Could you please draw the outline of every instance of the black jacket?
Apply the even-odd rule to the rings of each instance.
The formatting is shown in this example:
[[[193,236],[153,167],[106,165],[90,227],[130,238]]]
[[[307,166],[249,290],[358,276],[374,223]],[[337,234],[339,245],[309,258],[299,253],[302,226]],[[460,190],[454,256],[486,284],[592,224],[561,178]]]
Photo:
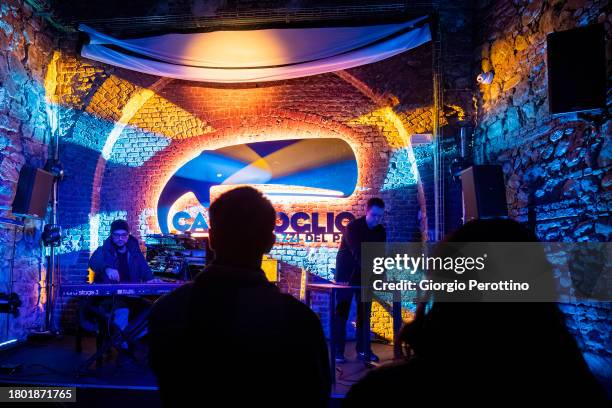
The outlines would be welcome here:
[[[327,406],[331,388],[327,347],[319,319],[315,313],[290,295],[280,293],[276,287],[268,281],[262,271],[212,264],[198,275],[193,283],[186,284],[156,302],[149,319],[150,363],[157,378],[164,407],[194,406],[194,401],[199,401],[198,406],[215,406],[219,400],[226,406],[239,406],[244,403],[253,406],[288,406],[298,401],[305,406]]]
[[[343,236],[336,260],[336,281],[341,282],[347,282],[352,285],[361,285],[361,244],[365,242],[386,242],[386,230],[381,224],[372,229],[368,228],[365,216],[353,220],[347,225],[346,230]]]
[[[102,246],[97,248],[92,255],[89,261],[89,267],[95,273],[94,278],[94,283],[110,283],[105,272],[106,268],[111,268],[118,269],[118,259],[117,252],[110,236],[104,242]],[[152,279],[153,275],[151,270],[147,263],[145,258],[140,249],[138,242],[134,237],[130,236],[126,245],[128,252],[129,282],[145,282]]]

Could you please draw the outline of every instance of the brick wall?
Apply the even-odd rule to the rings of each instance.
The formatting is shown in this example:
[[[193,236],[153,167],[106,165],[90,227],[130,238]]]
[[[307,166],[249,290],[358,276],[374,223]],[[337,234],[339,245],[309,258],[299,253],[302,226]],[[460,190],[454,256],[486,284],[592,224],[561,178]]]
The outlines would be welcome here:
[[[42,168],[46,161],[50,133],[49,118],[46,106],[47,91],[53,91],[53,81],[46,81],[47,74],[54,71],[52,59],[54,45],[53,34],[38,17],[34,16],[32,10],[21,1],[9,0],[0,3],[0,217],[13,219],[10,209],[16,188],[20,169],[24,164]],[[43,322],[45,295],[38,284],[45,275],[45,266],[40,239],[41,221],[26,218],[24,226],[17,227],[0,222],[0,292],[6,293],[15,292],[19,294],[22,304],[19,318],[0,313],[0,342],[13,338],[24,339],[29,331],[40,329]]]
[[[511,216],[535,229],[539,237],[545,241],[609,241],[611,236],[610,222],[611,198],[610,191],[611,181],[610,170],[612,149],[610,143],[611,123],[608,115],[581,116],[569,114],[553,117],[548,112],[546,61],[546,34],[603,21],[609,41],[612,19],[605,11],[608,1],[533,1],[517,2],[499,1],[479,1],[477,10],[479,25],[477,57],[478,68],[484,71],[495,71],[495,79],[491,85],[481,85],[478,93],[480,110],[475,142],[475,157],[478,163],[497,163],[502,165],[507,183],[507,195]],[[609,361],[612,351],[610,303],[561,305],[567,316],[568,324],[590,360]],[[611,376],[604,363],[602,375]],[[608,48],[608,63],[612,54]]]
[[[44,166],[50,134],[49,108],[58,109],[61,159],[67,174],[60,187],[59,219],[66,233],[60,251],[61,282],[84,282],[89,255],[107,236],[113,218],[127,218],[138,238],[157,231],[156,199],[173,171],[205,149],[247,142],[294,138],[338,137],[347,141],[355,152],[359,167],[358,189],[350,198],[334,201],[275,205],[280,212],[350,212],[362,216],[367,198],[380,195],[388,204],[386,221],[391,241],[416,241],[433,238],[433,170],[431,144],[412,145],[410,135],[433,132],[432,47],[431,43],[382,62],[336,73],[282,82],[241,85],[204,84],[152,77],[88,61],[78,56],[76,38],[57,38],[22,2],[11,0],[0,4],[0,211],[7,216],[21,165]],[[441,6],[442,126],[445,232],[460,225],[460,187],[447,171],[451,160],[458,155],[456,139],[461,121],[475,121],[474,157],[477,163],[500,163],[506,176],[511,216],[532,225],[543,240],[610,240],[610,125],[608,116],[552,118],[548,112],[546,94],[545,33],[599,21],[605,23],[609,37],[611,20],[603,11],[608,2],[545,1],[479,1],[473,14],[471,1],[449,2]],[[46,271],[40,243],[40,221],[27,220],[25,228],[0,227],[1,291],[8,289],[10,265],[14,257],[14,288],[24,299],[21,318],[9,320],[11,336],[21,337],[42,324],[39,281]],[[334,267],[337,244],[277,244],[271,254],[281,262],[281,290],[299,296],[302,268],[315,277],[330,278]],[[607,360],[612,352],[608,304],[564,304],[569,323],[586,353]],[[372,320],[375,332],[383,339],[391,339],[391,318],[384,305],[375,305]],[[495,70],[494,83],[477,89],[477,112],[472,103],[474,76],[481,71]],[[57,318],[69,329],[74,317],[74,300],[64,298],[57,306]],[[325,328],[329,317],[324,294],[313,302]],[[0,327],[5,327],[4,315],[0,315]],[[404,318],[410,319],[408,306]]]
[[[419,192],[422,175],[415,168],[428,174],[427,155],[413,166],[414,150],[409,142],[411,133],[431,133],[431,49],[428,45],[377,64],[340,73],[273,83],[238,85],[207,84],[156,78],[85,61],[74,54],[74,44],[64,42],[58,61],[58,97],[61,101],[61,156],[66,168],[66,178],[60,186],[60,215],[66,234],[62,248],[62,282],[84,281],[88,254],[107,237],[110,223],[116,217],[126,217],[139,238],[158,231],[156,216],[157,199],[167,180],[180,166],[204,150],[240,143],[294,138],[333,137],[345,139],[355,152],[360,167],[356,192],[348,199],[276,205],[278,211],[332,212],[351,211],[357,216],[363,215],[366,200],[379,195],[388,203],[386,220],[390,239],[396,241],[420,240],[426,235],[420,225],[427,220],[427,198]],[[316,269],[309,272],[325,278],[331,277],[338,244],[277,244],[272,253],[287,269],[304,267],[304,255],[317,258]],[[74,309],[61,305],[58,314],[64,323],[72,321]],[[381,308],[375,321],[390,321],[390,316]],[[381,336],[391,339],[390,326],[382,324]]]
[[[61,153],[67,176],[60,188],[60,215],[66,234],[62,250],[62,282],[79,282],[85,279],[86,259],[108,234],[110,222],[117,217],[126,217],[137,237],[158,231],[156,216],[157,199],[167,180],[179,167],[202,151],[239,143],[296,138],[336,137],[346,140],[354,151],[358,160],[359,176],[355,193],[347,199],[275,205],[278,211],[289,213],[350,211],[358,217],[364,214],[366,200],[379,195],[387,202],[386,222],[390,241],[418,241],[432,237],[433,219],[427,215],[433,211],[431,145],[411,146],[411,134],[432,132],[433,105],[431,77],[432,46],[428,44],[388,60],[338,73],[271,83],[236,85],[208,84],[156,78],[90,62],[75,55],[76,44],[64,40],[58,62],[58,97],[61,101]],[[338,244],[277,244],[271,254],[280,261],[287,281],[280,284],[283,289],[296,294],[295,275],[304,267],[315,276],[331,278]],[[471,94],[463,92],[464,71],[471,71],[469,64],[460,69],[449,71],[445,87],[448,91],[448,102],[441,113],[445,126],[470,112]],[[443,35],[456,41],[447,57],[453,61],[472,43],[456,40],[470,37],[469,18],[450,24]],[[375,331],[386,340],[392,337],[389,313],[381,306],[374,311]],[[447,176],[446,184],[453,193],[446,197],[449,210],[457,207],[457,188]],[[59,305],[58,314],[67,328],[73,318],[74,308]],[[460,12],[456,7],[447,11],[445,19],[471,15],[469,9]],[[449,149],[448,161],[456,152]],[[317,262],[305,262],[308,257]]]
[[[41,77],[50,61],[53,68],[47,78],[48,96],[59,116],[60,158],[65,167],[66,176],[59,189],[59,219],[65,232],[60,253],[60,282],[84,282],[89,254],[107,237],[111,220],[121,217],[129,220],[137,237],[158,231],[155,209],[157,198],[167,179],[177,168],[204,149],[239,143],[292,138],[338,137],[347,140],[358,158],[359,178],[356,193],[347,199],[303,204],[277,204],[278,211],[334,212],[351,211],[357,216],[363,215],[365,203],[370,197],[381,196],[387,203],[387,224],[390,241],[417,241],[432,237],[433,218],[427,215],[433,210],[431,145],[412,146],[411,134],[432,132],[431,44],[378,63],[333,74],[273,83],[234,85],[203,84],[152,77],[88,61],[77,56],[77,40],[68,36],[58,37],[58,48],[42,41],[44,28],[38,26],[29,38],[35,38],[27,52],[37,58],[37,50],[44,48],[45,62],[37,60],[30,75]],[[282,264],[282,289],[297,296],[302,268],[319,277],[331,278],[338,244],[277,244],[272,253]],[[453,121],[470,111],[470,102],[463,92],[464,68],[446,72],[447,103],[442,112],[442,123],[450,127]],[[465,17],[445,28],[444,34],[454,52],[446,54],[450,61],[461,56],[466,43],[458,39],[469,37],[469,9],[461,11],[455,7],[446,11],[445,19],[453,21],[458,14]],[[376,306],[373,318],[376,332],[383,338],[391,339],[390,316],[385,307]],[[74,300],[60,299],[55,314],[62,327],[69,327],[74,318]],[[49,127],[33,119],[20,132],[38,139]],[[46,139],[37,150],[29,142],[24,150],[31,149],[30,161],[43,163],[46,156]],[[31,14],[23,7],[19,10],[22,25],[38,24],[36,19],[24,23]],[[449,195],[446,199],[451,208],[457,202]],[[18,107],[10,111],[22,116]]]

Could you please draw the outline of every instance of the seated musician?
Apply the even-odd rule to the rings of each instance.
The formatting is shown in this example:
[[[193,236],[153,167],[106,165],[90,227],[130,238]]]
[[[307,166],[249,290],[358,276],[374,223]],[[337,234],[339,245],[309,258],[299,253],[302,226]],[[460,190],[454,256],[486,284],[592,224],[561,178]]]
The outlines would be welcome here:
[[[102,246],[97,248],[92,255],[89,262],[89,267],[94,271],[94,283],[137,283],[149,281],[153,279],[152,271],[148,265],[136,239],[130,235],[128,223],[124,220],[118,220],[112,221],[110,235],[104,242]]]
[[[124,220],[119,219],[112,222],[111,226],[110,235],[104,242],[102,246],[96,249],[89,260],[89,267],[94,273],[94,283],[98,284],[123,283],[154,283],[160,281],[153,278],[152,272],[140,248],[137,240],[131,235],[128,223]],[[136,316],[149,306],[145,299],[124,296],[116,297],[117,296],[99,300],[99,306],[107,312],[114,323],[122,330],[126,328],[131,318]],[[122,344],[122,348],[127,348],[128,344]]]

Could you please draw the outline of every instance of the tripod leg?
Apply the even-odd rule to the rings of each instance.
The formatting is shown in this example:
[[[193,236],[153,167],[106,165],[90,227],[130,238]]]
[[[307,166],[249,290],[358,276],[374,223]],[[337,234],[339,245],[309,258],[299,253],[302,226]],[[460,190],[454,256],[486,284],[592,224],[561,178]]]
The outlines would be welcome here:
[[[98,357],[94,360],[96,360],[96,367],[100,368],[103,364],[103,355],[106,351],[108,348],[108,346],[105,350],[104,346],[105,340],[104,342],[105,336],[105,332],[101,331],[96,334],[96,354],[94,354]]]
[[[75,336],[75,350],[78,354],[82,352],[82,332],[81,323],[80,320],[77,324]]]
[[[100,339],[96,338],[97,347],[97,351],[84,362],[79,366],[79,371],[86,370],[92,365],[95,360],[96,364],[97,369],[98,368],[102,367],[103,361],[103,355],[108,351],[112,344],[111,342],[105,339],[100,338]]]

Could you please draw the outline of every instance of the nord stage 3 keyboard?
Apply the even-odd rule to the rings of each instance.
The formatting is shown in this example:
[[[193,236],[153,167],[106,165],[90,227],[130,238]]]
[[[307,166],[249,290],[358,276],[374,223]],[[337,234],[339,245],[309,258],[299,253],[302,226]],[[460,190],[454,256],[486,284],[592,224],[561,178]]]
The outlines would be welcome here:
[[[95,296],[109,296],[116,295],[133,296],[162,295],[168,293],[181,286],[184,282],[166,282],[162,283],[134,283],[112,284],[69,284],[60,286],[60,296],[76,296],[80,297]]]

